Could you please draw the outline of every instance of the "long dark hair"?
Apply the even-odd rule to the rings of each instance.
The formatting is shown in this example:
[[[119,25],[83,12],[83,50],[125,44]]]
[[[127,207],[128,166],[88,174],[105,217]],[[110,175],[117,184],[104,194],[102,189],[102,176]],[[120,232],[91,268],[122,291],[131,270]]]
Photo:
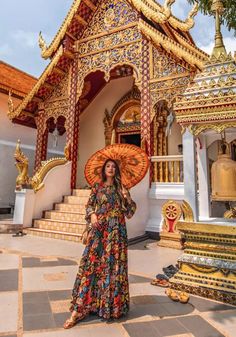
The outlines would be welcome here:
[[[122,190],[121,175],[120,169],[118,163],[113,159],[107,159],[104,163],[102,167],[101,174],[102,182],[106,182],[107,178],[105,172],[106,165],[109,161],[110,162],[114,163],[115,167],[115,171],[114,182],[115,187],[119,195],[122,205],[124,202],[124,198],[122,194]]]

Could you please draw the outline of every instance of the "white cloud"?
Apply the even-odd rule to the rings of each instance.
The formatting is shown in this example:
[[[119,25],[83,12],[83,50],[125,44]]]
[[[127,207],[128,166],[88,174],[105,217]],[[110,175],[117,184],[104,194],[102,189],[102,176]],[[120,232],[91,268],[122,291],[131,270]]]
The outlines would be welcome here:
[[[224,43],[227,53],[231,52],[233,56],[236,49],[236,38],[232,37],[225,37],[224,39]],[[203,45],[199,44],[199,47],[203,50],[209,54],[211,54],[213,50],[214,46],[214,40],[207,45]]]
[[[12,50],[10,46],[7,44],[2,44],[4,45],[0,46],[0,56],[3,57],[10,56],[12,54]]]

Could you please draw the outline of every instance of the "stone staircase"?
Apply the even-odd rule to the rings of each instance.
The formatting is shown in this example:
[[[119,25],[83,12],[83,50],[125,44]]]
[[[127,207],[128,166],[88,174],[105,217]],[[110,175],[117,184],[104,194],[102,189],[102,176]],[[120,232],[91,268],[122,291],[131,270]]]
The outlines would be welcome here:
[[[26,230],[28,234],[33,235],[44,237],[73,241],[77,242],[81,240],[81,236],[84,230],[86,224],[84,219],[85,215],[85,206],[87,202],[90,193],[90,189],[74,189],[72,196],[64,196],[62,203],[56,203],[53,210],[44,212],[43,218],[38,220],[34,220],[33,227]]]

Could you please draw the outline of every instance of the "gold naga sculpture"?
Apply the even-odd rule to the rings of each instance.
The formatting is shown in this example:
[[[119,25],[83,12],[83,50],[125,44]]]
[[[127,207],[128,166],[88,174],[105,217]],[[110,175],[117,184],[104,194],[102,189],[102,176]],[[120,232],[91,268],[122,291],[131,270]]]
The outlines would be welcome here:
[[[15,151],[14,155],[15,161],[16,159],[15,165],[19,173],[16,179],[16,190],[20,190],[23,188],[32,188],[36,192],[42,189],[44,185],[43,181],[47,173],[53,168],[57,166],[65,164],[70,161],[71,153],[71,145],[70,143],[65,146],[64,153],[65,157],[53,158],[43,162],[38,170],[31,179],[28,174],[29,160],[22,151],[20,145],[20,140],[18,140]]]
[[[28,173],[29,160],[28,159],[24,154],[21,149],[20,144],[20,140],[18,140],[17,143],[14,155],[15,161],[15,165],[19,173],[16,179],[16,190],[21,190],[22,188],[30,185],[30,179]]]

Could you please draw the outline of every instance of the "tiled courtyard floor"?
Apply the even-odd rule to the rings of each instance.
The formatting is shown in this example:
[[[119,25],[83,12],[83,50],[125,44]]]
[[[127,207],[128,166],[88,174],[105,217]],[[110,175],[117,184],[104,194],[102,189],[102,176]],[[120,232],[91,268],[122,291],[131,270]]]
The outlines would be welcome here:
[[[158,273],[162,272],[162,267],[176,263],[177,258],[181,252],[177,250],[157,247],[155,242],[145,242],[134,245],[129,248],[129,268],[131,303],[131,309],[129,315],[123,319],[106,323],[95,316],[89,317],[72,329],[64,330],[61,325],[69,315],[68,310],[70,295],[78,266],[77,264],[84,247],[80,244],[67,242],[59,240],[34,237],[30,236],[14,237],[12,235],[0,234],[0,336],[11,337],[70,337],[74,336],[87,337],[160,337],[164,336],[187,337],[236,337],[236,307],[192,296],[188,304],[173,302],[164,294],[164,289],[151,285],[150,281]]]

